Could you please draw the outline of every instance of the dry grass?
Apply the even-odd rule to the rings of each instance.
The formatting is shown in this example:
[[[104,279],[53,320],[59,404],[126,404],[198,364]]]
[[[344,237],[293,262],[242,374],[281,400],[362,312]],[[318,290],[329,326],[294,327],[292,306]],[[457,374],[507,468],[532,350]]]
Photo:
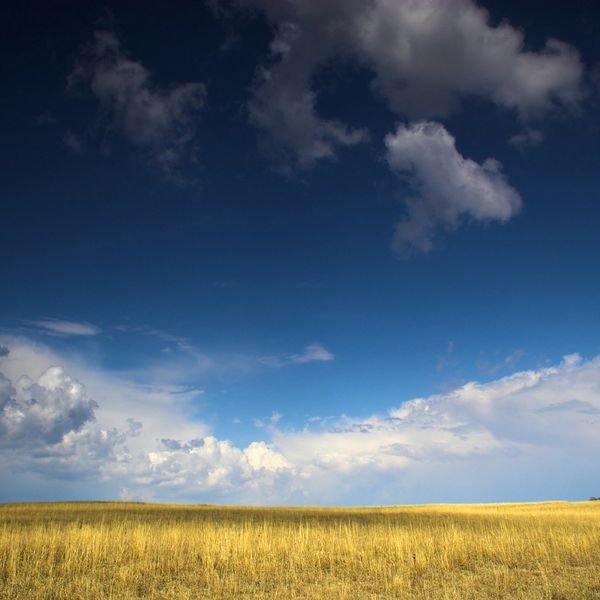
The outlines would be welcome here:
[[[600,599],[600,502],[516,505],[399,507],[352,509],[274,509],[103,503],[25,504],[0,506],[0,599],[201,599],[209,598],[288,599],[472,599],[583,600]]]

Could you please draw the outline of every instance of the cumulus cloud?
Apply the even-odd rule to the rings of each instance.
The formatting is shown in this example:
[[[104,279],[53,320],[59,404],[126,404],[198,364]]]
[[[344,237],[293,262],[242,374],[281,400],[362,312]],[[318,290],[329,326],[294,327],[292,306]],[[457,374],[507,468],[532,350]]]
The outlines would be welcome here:
[[[551,481],[561,480],[563,494],[572,493],[563,483],[571,477],[588,477],[590,482],[596,480],[600,470],[587,458],[596,455],[600,447],[597,431],[600,424],[600,357],[585,361],[577,355],[570,355],[559,365],[532,371],[524,371],[486,383],[470,382],[448,393],[408,401],[384,414],[363,419],[344,417],[315,429],[276,433],[273,439],[276,448],[303,473],[311,473],[305,485],[310,495],[317,493],[338,500],[343,490],[350,494],[365,481],[377,480],[379,503],[390,492],[405,500],[428,500],[419,494],[425,489],[432,491],[430,501],[450,499],[450,494],[462,491],[462,498],[491,500],[510,497],[503,488],[530,499],[536,495],[525,488],[521,477],[534,477],[540,468],[546,468],[546,481],[541,484],[543,490],[553,489]],[[443,490],[450,485],[453,492]]]
[[[111,31],[97,31],[94,35],[94,40],[85,50],[68,80],[69,89],[88,88],[98,100],[104,117],[109,124],[131,143],[147,150],[155,161],[165,173],[171,175],[188,153],[195,134],[195,115],[204,106],[206,91],[204,85],[196,82],[174,85],[164,89],[153,83],[151,73],[143,64],[128,57],[115,33]]]
[[[41,320],[28,321],[27,323],[41,329],[50,334],[61,336],[93,336],[98,334],[102,331],[97,326],[87,323],[78,322],[55,319],[43,319]]]
[[[129,473],[128,486],[134,496],[187,499],[220,498],[232,501],[333,503],[495,500],[547,498],[557,488],[564,496],[573,493],[566,482],[585,478],[594,481],[600,472],[595,462],[586,458],[596,456],[600,446],[596,433],[600,422],[600,357],[586,361],[573,354],[557,366],[521,372],[486,383],[471,382],[447,393],[409,400],[383,414],[363,418],[343,416],[336,419],[325,419],[302,430],[279,430],[270,426],[271,441],[256,441],[243,448],[210,435],[197,440],[166,439]],[[523,483],[525,477],[535,481],[538,473],[546,473],[536,488]]]
[[[269,426],[260,430],[266,437],[242,445],[214,436],[206,426],[180,410],[173,395],[140,387],[78,366],[48,366],[49,358],[57,359],[42,347],[11,338],[11,360],[2,361],[0,383],[0,476],[4,482],[35,471],[48,481],[54,478],[92,479],[96,484],[122,490],[123,497],[209,501],[281,503],[391,503],[429,501],[547,499],[556,493],[568,498],[590,495],[580,482],[597,481],[600,469],[595,458],[600,450],[600,356],[586,361],[574,353],[555,366],[519,372],[484,383],[470,382],[449,392],[408,400],[382,414],[312,420],[302,429],[278,429],[279,413],[273,412]],[[86,376],[74,378],[70,367]],[[27,377],[13,375],[29,369]]]
[[[33,473],[38,475],[42,484],[57,478],[83,482],[87,496],[91,479],[96,490],[123,490],[124,497],[167,499],[172,498],[193,500],[203,498],[258,501],[262,498],[287,498],[289,489],[294,487],[293,466],[268,443],[260,440],[239,448],[230,441],[215,438],[206,424],[191,415],[199,390],[168,384],[138,383],[84,364],[80,360],[57,354],[45,346],[23,338],[7,337],[0,340],[7,356],[9,347],[11,360],[3,361],[0,367],[0,481],[14,481]],[[274,425],[282,415],[273,411],[269,421]],[[9,487],[1,486],[4,490],[3,498],[12,498]]]
[[[470,0],[410,0],[399,2],[388,0],[293,0],[286,2],[271,2],[267,0],[238,0],[237,5],[263,10],[275,30],[269,63],[260,68],[250,108],[250,119],[285,156],[294,156],[297,164],[304,166],[334,155],[337,146],[357,143],[367,138],[364,131],[322,117],[316,110],[316,93],[311,83],[317,70],[336,58],[348,60],[373,72],[372,89],[384,98],[395,113],[410,119],[442,117],[458,109],[463,98],[477,96],[504,108],[515,110],[525,120],[559,107],[573,107],[583,96],[581,83],[583,68],[576,49],[556,39],[548,39],[538,51],[527,50],[523,32],[504,21],[494,27],[490,25],[488,12]]]
[[[103,428],[95,422],[95,412],[99,405],[88,396],[84,386],[58,366],[51,366],[34,381],[24,374],[14,382],[0,373],[0,470],[40,473],[45,477],[66,479],[97,477],[127,456],[127,449],[124,444],[128,435],[134,435],[138,432],[137,423],[130,423],[129,431],[120,431],[115,428]]]
[[[292,76],[287,71],[289,67],[287,62],[268,70],[263,69],[259,73],[255,93],[249,105],[250,121],[265,134],[261,140],[264,149],[284,172],[291,167],[305,168],[314,165],[319,159],[334,159],[337,146],[350,146],[360,143],[368,137],[365,129],[349,127],[336,120],[329,120],[318,117],[315,110],[316,94],[308,86],[312,69],[302,64],[291,66]]]
[[[209,429],[204,423],[190,417],[190,404],[202,393],[195,388],[157,381],[151,376],[140,382],[141,374],[110,373],[74,354],[58,353],[44,344],[21,337],[1,336],[0,345],[10,350],[9,358],[0,362],[0,371],[16,390],[18,381],[37,381],[51,366],[60,367],[64,375],[82,386],[81,397],[94,402],[93,418],[85,422],[78,431],[65,433],[61,444],[68,440],[68,448],[82,451],[78,461],[84,466],[88,454],[85,448],[87,441],[95,440],[96,447],[103,438],[106,444],[112,444],[115,452],[124,453],[126,448],[119,442],[125,434],[127,438],[126,446],[133,456],[143,456],[154,447],[155,440],[164,437],[184,436],[191,439],[208,435]],[[114,461],[106,461],[102,468],[103,473],[115,467]],[[56,452],[60,444],[53,447]]]
[[[429,252],[433,246],[433,236],[438,228],[454,230],[465,217],[477,221],[492,221],[506,222],[520,210],[521,197],[507,182],[497,161],[489,159],[480,164],[464,157],[457,151],[454,139],[442,125],[434,122],[418,122],[408,126],[399,125],[395,133],[387,135],[385,139],[387,161],[392,169],[402,175],[413,189],[415,195],[406,199],[408,217],[396,225],[392,246],[400,254],[408,254],[415,250]]]
[[[292,465],[279,453],[263,441],[250,443],[246,448],[240,449],[227,440],[219,440],[211,435],[203,438],[184,442],[168,439],[162,440],[162,447],[149,453],[145,462],[139,465],[138,471],[128,483],[130,491],[137,489],[141,495],[161,493],[170,497],[182,496],[191,498],[209,494],[223,497],[232,496],[239,499],[252,497],[269,499],[275,493],[280,493],[281,479],[290,484],[295,471]]]
[[[93,420],[96,403],[86,397],[84,388],[80,383],[67,375],[61,367],[49,367],[35,382],[25,376],[18,379],[13,386],[7,378],[2,377],[2,394],[0,398],[1,415],[0,420],[1,439],[5,442],[13,442],[17,440],[36,443],[40,442],[50,444],[60,441],[67,432],[77,431],[87,422]]]

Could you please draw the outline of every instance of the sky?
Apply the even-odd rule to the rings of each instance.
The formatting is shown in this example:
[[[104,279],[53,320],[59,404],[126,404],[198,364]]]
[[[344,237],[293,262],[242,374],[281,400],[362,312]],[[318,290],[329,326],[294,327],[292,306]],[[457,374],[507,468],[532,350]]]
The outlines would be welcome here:
[[[263,504],[332,505],[577,500],[600,495],[600,234],[600,6],[589,0],[510,2],[458,0],[187,0],[177,3],[86,2],[21,2],[5,8],[2,27],[0,304],[0,501],[102,499]]]

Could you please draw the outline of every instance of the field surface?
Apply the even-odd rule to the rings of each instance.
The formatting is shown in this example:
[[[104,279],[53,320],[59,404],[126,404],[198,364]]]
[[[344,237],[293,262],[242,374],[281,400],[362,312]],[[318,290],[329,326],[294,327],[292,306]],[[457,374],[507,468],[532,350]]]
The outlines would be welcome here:
[[[600,599],[600,502],[487,505],[453,505],[351,509],[290,509],[103,503],[22,504],[0,505],[0,599],[94,599],[301,599],[470,599],[577,600]]]

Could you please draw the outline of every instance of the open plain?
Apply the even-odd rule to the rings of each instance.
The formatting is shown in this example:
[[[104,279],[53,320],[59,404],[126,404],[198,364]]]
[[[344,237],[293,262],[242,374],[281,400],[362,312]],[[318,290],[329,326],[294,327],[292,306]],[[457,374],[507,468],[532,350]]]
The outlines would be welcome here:
[[[86,502],[0,505],[0,598],[41,600],[116,599],[321,599],[453,599],[591,600],[600,598],[600,502],[523,504],[410,506],[358,508],[269,508]]]

